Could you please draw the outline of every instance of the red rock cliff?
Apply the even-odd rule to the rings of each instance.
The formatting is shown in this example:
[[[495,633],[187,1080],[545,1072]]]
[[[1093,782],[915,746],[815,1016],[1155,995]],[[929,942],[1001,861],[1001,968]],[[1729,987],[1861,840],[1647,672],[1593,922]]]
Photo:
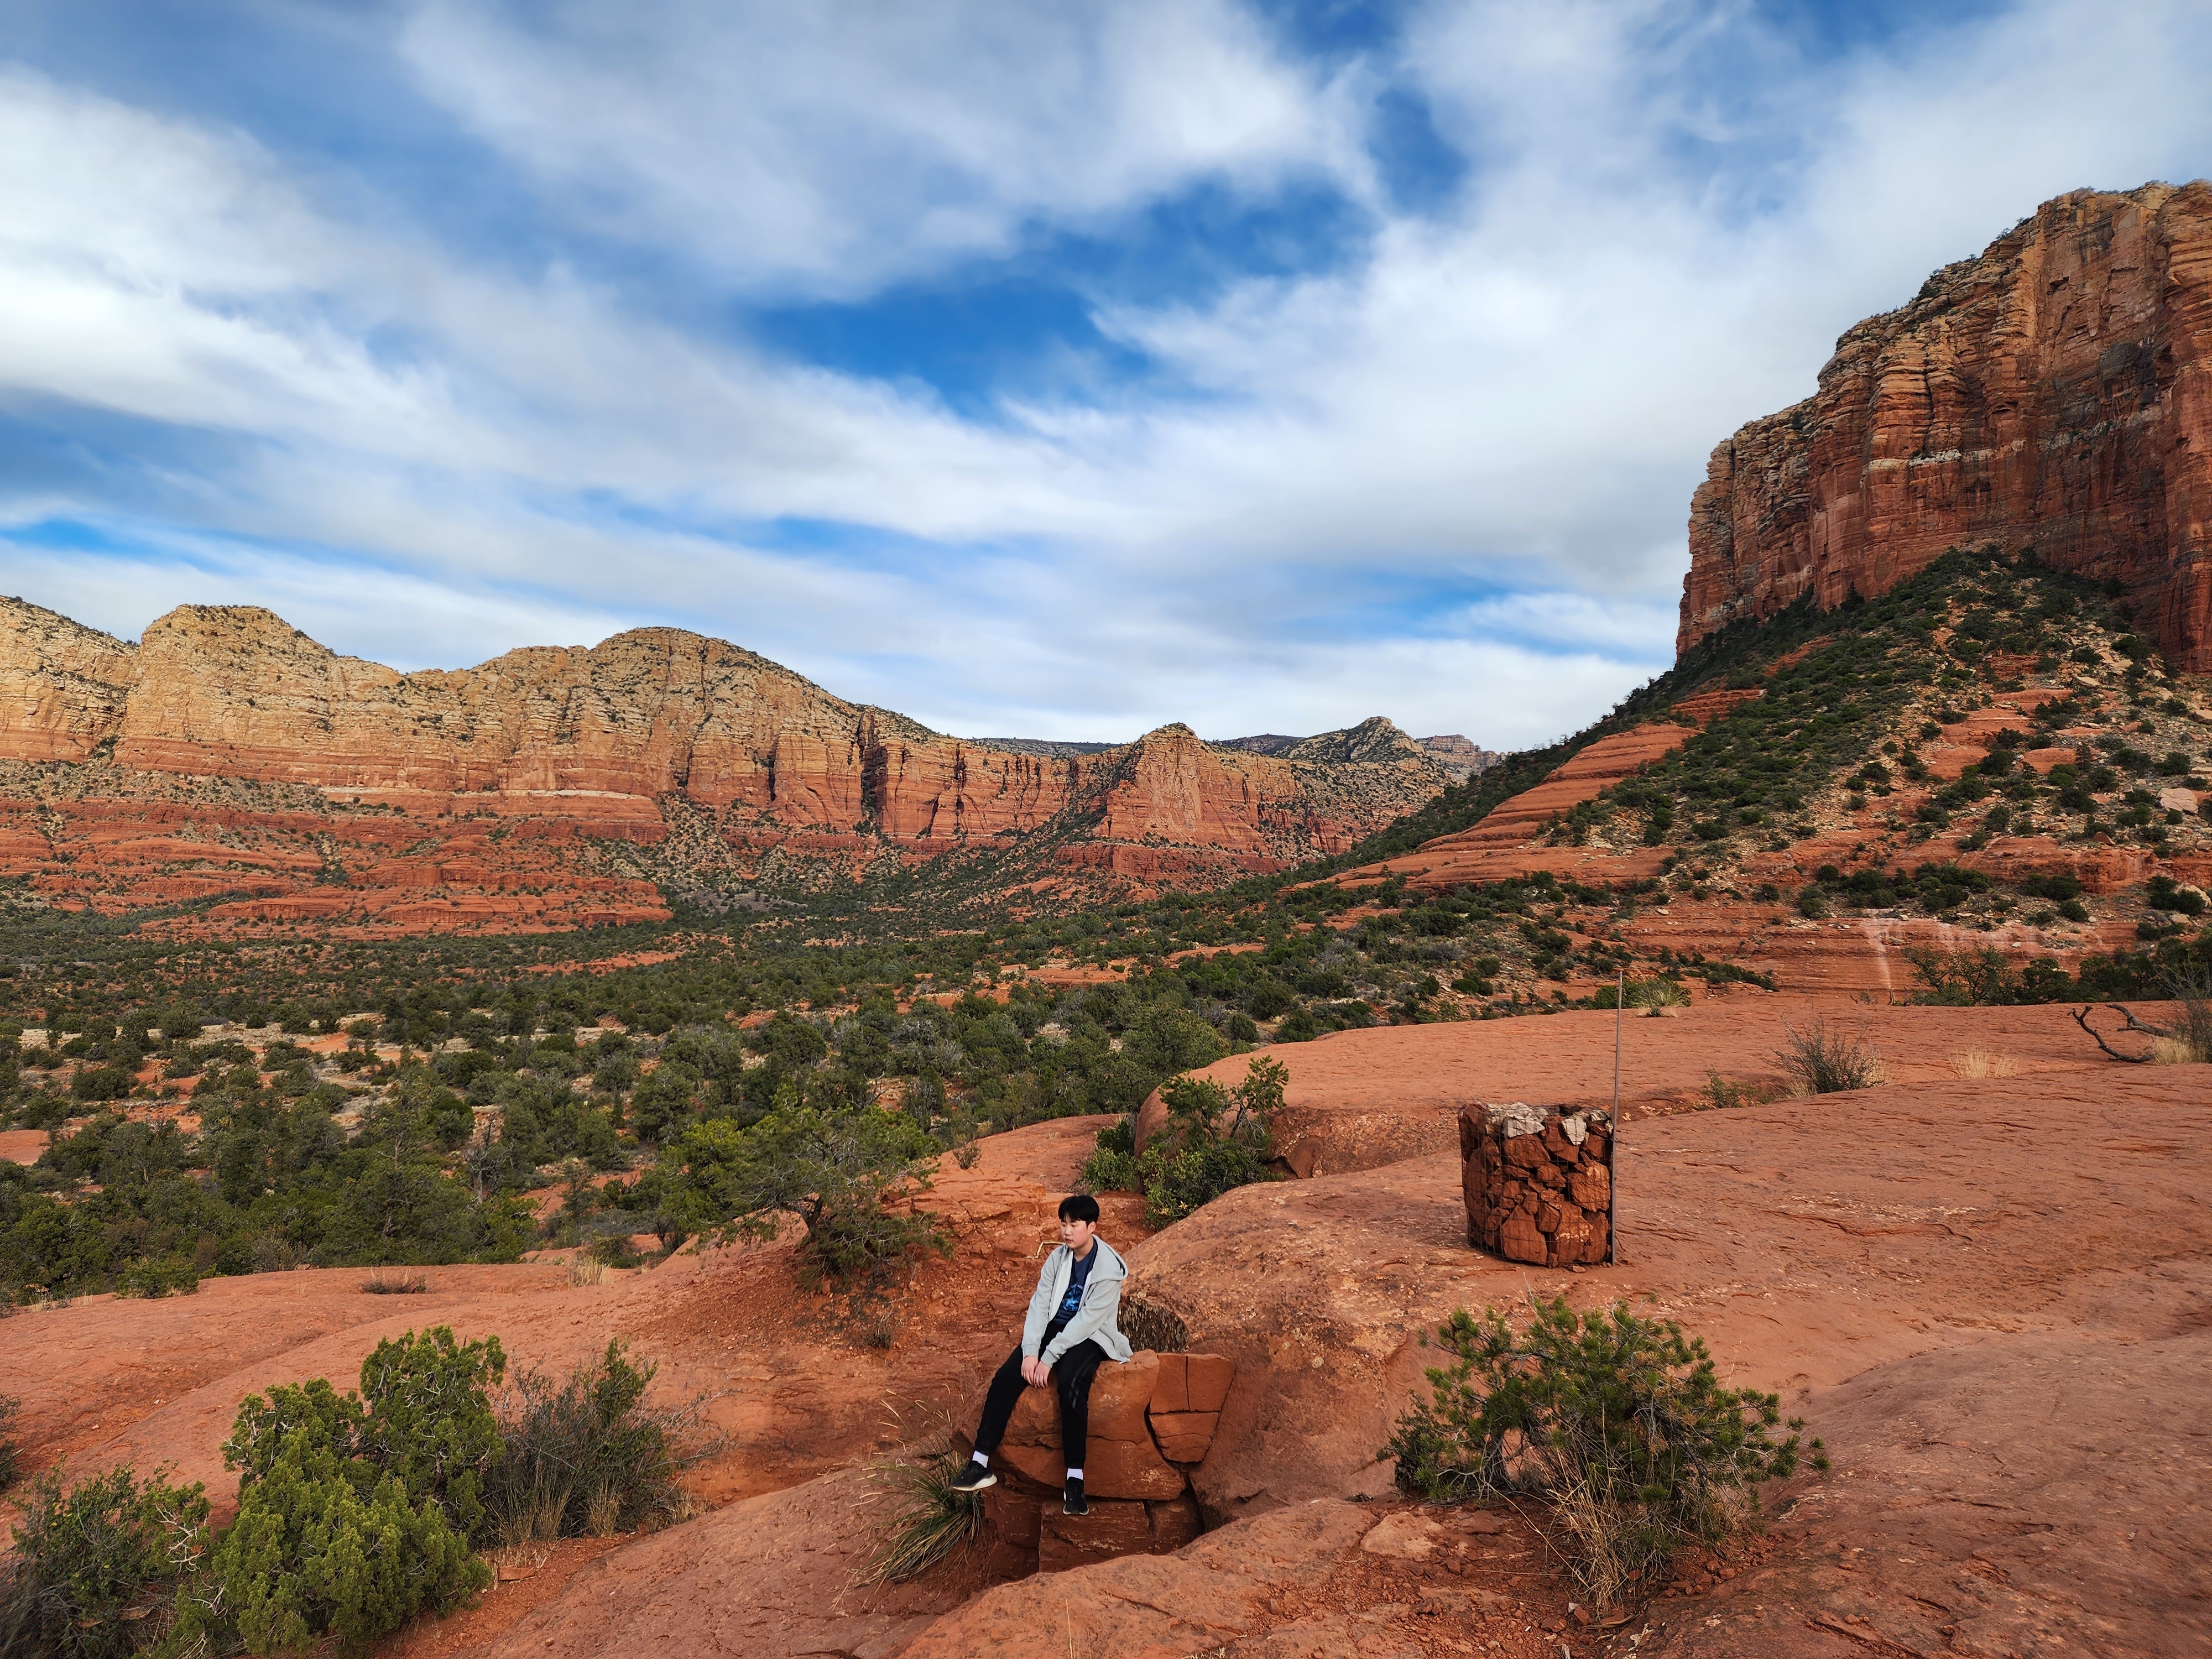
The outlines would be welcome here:
[[[999,836],[1077,868],[1104,868],[1139,879],[1224,880],[1346,847],[1437,793],[1449,775],[1387,720],[1303,741],[1273,757],[1204,743],[1180,725],[1099,753],[1049,759],[946,737],[891,711],[847,702],[773,662],[724,641],[667,628],[630,630],[589,648],[518,649],[471,670],[408,674],[331,652],[267,611],[252,607],[182,606],[150,624],[135,647],[19,600],[0,600],[0,762],[110,762],[121,771],[305,788],[312,799],[398,804],[434,816],[526,813],[602,824],[590,833],[658,840],[658,817],[702,808],[732,842],[762,848],[797,833],[823,855],[862,857],[888,843],[911,859]],[[65,793],[100,795],[112,787],[86,777]]]
[[[2142,628],[2187,670],[2212,672],[2212,184],[2151,185],[2126,194],[2081,191],[2050,202],[1976,258],[1938,270],[1905,307],[1864,321],[1841,337],[1812,398],[1745,427],[1717,448],[1692,507],[1678,651],[1735,619],[1771,617],[1809,590],[1823,607],[1886,591],[1958,544],[2033,550],[2051,566],[2124,583]]]

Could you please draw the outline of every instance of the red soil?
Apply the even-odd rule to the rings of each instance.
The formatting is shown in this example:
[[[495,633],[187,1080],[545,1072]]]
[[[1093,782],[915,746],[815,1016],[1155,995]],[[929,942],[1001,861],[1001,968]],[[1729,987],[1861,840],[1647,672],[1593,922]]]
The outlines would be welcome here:
[[[662,1360],[670,1394],[715,1388],[732,1444],[696,1478],[705,1515],[651,1537],[563,1549],[451,1622],[422,1627],[390,1649],[412,1655],[936,1653],[1262,1655],[1613,1652],[1779,1656],[1882,1653],[2197,1654],[2212,1641],[2212,1545],[2198,1502],[2209,1470],[2185,1426],[2202,1413],[2212,1352],[2212,1231],[2194,1174],[2212,1158],[2212,1091],[2204,1066],[2119,1066],[2098,1059],[2059,1009],[1899,1009],[1758,994],[1623,1024],[1622,1265],[1555,1273],[1506,1264],[1467,1248],[1455,1146],[1424,1149],[1462,1099],[1601,1100],[1609,1095],[1613,1019],[1603,1013],[1355,1032],[1272,1051],[1291,1068],[1288,1132],[1318,1143],[1314,1178],[1237,1190],[1158,1237],[1127,1243],[1133,1291],[1180,1315],[1197,1347],[1232,1356],[1240,1369],[1197,1486],[1216,1530],[1173,1557],[1127,1559],[985,1589],[970,1568],[890,1594],[856,1588],[881,1510],[861,1466],[930,1409],[955,1409],[1004,1351],[1050,1230],[1048,1196],[1068,1180],[1098,1121],[1048,1125],[986,1141],[975,1171],[945,1169],[934,1197],[960,1236],[954,1262],[923,1262],[896,1303],[902,1324],[889,1352],[868,1350],[831,1305],[793,1289],[785,1248],[714,1254],[578,1288],[556,1267],[431,1269],[432,1291],[393,1310],[335,1272],[210,1282],[196,1297],[148,1304],[96,1299],[24,1318],[40,1341],[15,1344],[32,1459],[171,1461],[227,1492],[212,1451],[246,1389],[319,1371],[344,1382],[374,1336],[434,1319],[501,1334],[519,1358],[559,1366],[618,1334]],[[1690,1598],[1654,1598],[1608,1648],[1573,1621],[1536,1513],[1495,1522],[1473,1511],[1408,1512],[1388,1500],[1391,1471],[1373,1455],[1432,1355],[1416,1339],[1455,1306],[1510,1305],[1531,1291],[1589,1304],[1638,1297],[1708,1340],[1729,1380],[1780,1391],[1837,1460],[1769,1499],[1778,1525],[1764,1547],[1685,1569]],[[1686,1112],[1708,1067],[1757,1083],[1792,1020],[1862,1024],[1890,1080],[1861,1093]],[[1137,1240],[1129,1198],[1117,1198],[1108,1236]]]

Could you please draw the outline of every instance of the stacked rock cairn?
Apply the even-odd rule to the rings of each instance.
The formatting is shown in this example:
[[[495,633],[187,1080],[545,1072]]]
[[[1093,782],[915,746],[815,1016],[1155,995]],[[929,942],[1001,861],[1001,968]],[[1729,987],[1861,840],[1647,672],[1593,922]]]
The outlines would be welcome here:
[[[1553,1267],[1602,1262],[1607,1256],[1614,1136],[1610,1115],[1603,1109],[1566,1109],[1516,1103],[1463,1106],[1458,1121],[1462,1162],[1462,1183],[1470,1244],[1515,1261]]]

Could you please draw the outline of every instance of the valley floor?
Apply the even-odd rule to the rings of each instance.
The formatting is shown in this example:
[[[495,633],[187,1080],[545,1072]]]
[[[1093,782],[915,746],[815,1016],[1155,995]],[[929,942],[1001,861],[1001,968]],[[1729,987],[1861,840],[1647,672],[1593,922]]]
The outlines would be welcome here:
[[[899,1297],[892,1346],[872,1349],[823,1301],[793,1291],[785,1248],[711,1253],[581,1285],[559,1264],[432,1269],[422,1296],[364,1297],[358,1270],[209,1279],[197,1296],[154,1303],[95,1297],[8,1321],[4,1391],[21,1395],[30,1462],[173,1464],[227,1495],[217,1447],[246,1391],[318,1373],[345,1384],[377,1338],[432,1322],[501,1336],[515,1362],[562,1368],[618,1334],[660,1364],[664,1395],[709,1393],[727,1444],[695,1474],[702,1514],[657,1534],[516,1555],[478,1608],[402,1633],[391,1654],[1054,1655],[1585,1655],[2198,1654],[2211,1647],[2212,1333],[2212,1068],[2110,1063],[2057,1008],[1906,1009],[1747,994],[1625,1025],[1620,1266],[1547,1273],[1468,1249],[1449,1117],[1465,1101],[1605,1099],[1612,1081],[1610,1014],[1356,1031],[1271,1051],[1291,1066],[1289,1134],[1314,1143],[1311,1178],[1237,1190],[1150,1239],[1128,1198],[1109,1200],[1107,1231],[1132,1262],[1131,1291],[1180,1315],[1196,1348],[1234,1356],[1239,1376],[1197,1488],[1215,1529],[1175,1556],[1133,1558],[986,1587],[971,1572],[883,1595],[855,1587],[879,1510],[866,1466],[935,1414],[960,1412],[1009,1341],[1063,1192],[1103,1120],[1068,1120],[987,1139],[975,1170],[945,1169],[930,1200],[953,1223],[956,1258],[924,1263]],[[1707,1340],[1729,1382],[1779,1391],[1835,1458],[1769,1498],[1773,1527],[1763,1546],[1601,1636],[1575,1623],[1534,1516],[1422,1509],[1399,1500],[1376,1454],[1431,1358],[1418,1339],[1455,1308],[1510,1304],[1530,1294],[1650,1306]],[[1757,1082],[1793,1024],[1822,1017],[1881,1050],[1889,1080],[1856,1093],[1692,1111],[1707,1071]]]

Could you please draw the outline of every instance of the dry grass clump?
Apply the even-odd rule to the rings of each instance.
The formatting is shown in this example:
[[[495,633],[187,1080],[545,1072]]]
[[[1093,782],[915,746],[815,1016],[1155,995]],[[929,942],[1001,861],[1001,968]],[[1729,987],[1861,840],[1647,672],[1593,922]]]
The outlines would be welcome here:
[[[2153,1060],[2159,1064],[2212,1063],[2212,971],[2196,968],[2170,974],[2168,989],[2179,1006],[2172,1022],[2154,1044]]]
[[[379,1272],[372,1273],[360,1287],[362,1293],[377,1295],[416,1294],[426,1293],[430,1289],[427,1276],[391,1274]]]
[[[1955,1075],[1962,1079],[1975,1080],[2010,1078],[2020,1074],[2020,1063],[2013,1056],[1990,1053],[1978,1048],[1972,1048],[1964,1053],[1951,1056],[1949,1063]]]
[[[1727,1079],[1710,1068],[1705,1089],[1697,1109],[1727,1109],[1737,1107],[1770,1103],[1788,1092],[1786,1089],[1771,1082],[1756,1079],[1742,1080]]]
[[[1850,1091],[1875,1086],[1887,1080],[1881,1056],[1863,1035],[1830,1030],[1824,1020],[1817,1019],[1803,1030],[1784,1022],[1785,1045],[1773,1056],[1802,1096]]]
[[[1662,976],[1630,982],[1626,989],[1626,1006],[1645,1009],[1647,1017],[1664,1017],[1691,1004],[1690,994],[1677,980]]]
[[[954,1492],[951,1484],[966,1461],[966,1455],[947,1434],[939,1434],[918,1449],[873,1466],[870,1477],[883,1492],[888,1517],[876,1550],[862,1572],[863,1582],[878,1586],[910,1581],[970,1548],[980,1536],[983,1516],[981,1494]]]
[[[657,1367],[633,1364],[618,1340],[557,1381],[534,1369],[520,1372],[498,1407],[503,1454],[488,1477],[483,1500],[501,1540],[510,1547],[580,1535],[599,1536],[672,1523],[689,1513],[689,1499],[675,1481],[679,1471],[708,1452],[684,1449],[702,1419],[705,1401],[677,1409],[648,1409],[642,1400]]]
[[[587,1254],[580,1254],[569,1262],[568,1282],[573,1286],[597,1285],[605,1282],[611,1270],[604,1261]]]

